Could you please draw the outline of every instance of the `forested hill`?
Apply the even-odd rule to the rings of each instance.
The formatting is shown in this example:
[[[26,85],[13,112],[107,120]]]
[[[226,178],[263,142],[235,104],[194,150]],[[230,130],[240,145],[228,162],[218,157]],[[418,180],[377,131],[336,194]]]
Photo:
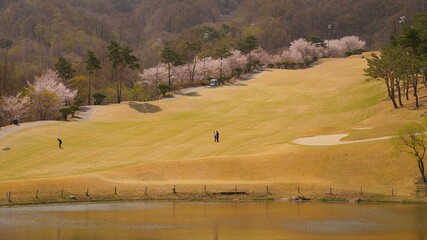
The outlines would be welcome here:
[[[11,75],[14,81],[23,83],[33,75],[52,67],[59,56],[63,56],[75,63],[81,61],[88,48],[94,50],[102,60],[108,60],[106,46],[113,39],[133,49],[136,56],[142,60],[143,66],[153,65],[156,50],[153,46],[157,39],[170,40],[181,37],[192,28],[203,24],[220,25],[224,23],[232,27],[242,30],[253,31],[259,40],[262,47],[271,52],[288,45],[291,41],[300,37],[316,36],[326,40],[328,33],[328,23],[332,26],[329,32],[331,38],[337,38],[348,35],[356,35],[367,42],[369,48],[377,48],[399,29],[398,20],[400,16],[410,16],[418,12],[425,12],[427,8],[426,0],[254,0],[66,0],[0,0],[0,39],[7,39],[13,42],[9,55],[13,71]]]

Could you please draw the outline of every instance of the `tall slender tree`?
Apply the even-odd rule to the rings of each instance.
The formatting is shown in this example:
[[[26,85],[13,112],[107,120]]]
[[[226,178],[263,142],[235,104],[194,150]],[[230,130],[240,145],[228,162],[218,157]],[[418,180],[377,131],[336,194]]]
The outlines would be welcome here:
[[[101,69],[100,61],[95,55],[93,51],[88,50],[86,56],[86,68],[88,72],[89,77],[88,78],[88,100],[87,104],[90,105],[91,105],[91,77],[95,70],[97,70]]]
[[[190,81],[194,81],[195,69],[197,64],[198,58],[198,56],[202,49],[202,46],[200,41],[187,41],[185,44],[185,54],[186,60],[188,64],[189,73]]]
[[[215,56],[220,59],[220,77],[222,80],[223,74],[223,59],[224,59],[232,55],[232,54],[228,46],[224,45],[223,45],[218,48],[217,48],[215,52]]]
[[[170,87],[172,86],[171,75],[171,70],[175,67],[183,64],[183,59],[181,55],[167,43],[161,51],[160,56],[160,60],[161,62],[166,64],[166,66],[168,73],[168,86]]]
[[[8,92],[8,54],[13,44],[13,42],[7,39],[0,39],[0,47],[2,51],[3,58],[3,62],[2,81],[2,86],[3,92],[4,92],[6,96]],[[0,95],[2,95],[2,91],[0,91]]]
[[[112,74],[113,80],[116,80],[117,103],[120,103],[122,99],[122,80],[124,73],[125,69],[128,68],[134,70],[140,68],[139,60],[136,56],[132,55],[133,50],[128,47],[121,47],[119,43],[115,41],[111,41],[108,47],[109,53],[109,58],[112,64],[112,70],[113,70]]]
[[[251,52],[259,47],[259,43],[256,37],[255,37],[251,35],[247,37],[242,41],[237,44],[237,49],[248,56],[248,62],[247,71],[250,71],[252,62],[251,61]]]

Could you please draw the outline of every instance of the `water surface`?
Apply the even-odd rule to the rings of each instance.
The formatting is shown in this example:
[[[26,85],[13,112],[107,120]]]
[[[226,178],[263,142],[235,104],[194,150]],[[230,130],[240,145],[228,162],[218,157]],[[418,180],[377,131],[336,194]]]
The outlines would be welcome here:
[[[0,240],[44,240],[49,239],[94,240],[98,239],[115,240],[146,239],[156,240],[173,239],[323,239],[427,239],[427,205],[373,204],[307,203],[277,202],[132,202],[128,203],[102,203],[86,204],[6,207],[0,208]]]

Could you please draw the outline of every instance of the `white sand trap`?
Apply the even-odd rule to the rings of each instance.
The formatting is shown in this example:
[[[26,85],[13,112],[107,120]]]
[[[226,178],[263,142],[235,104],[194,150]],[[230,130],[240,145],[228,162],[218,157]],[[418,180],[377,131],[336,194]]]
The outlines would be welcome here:
[[[339,145],[350,144],[366,142],[384,140],[392,138],[390,137],[392,136],[387,136],[383,137],[367,139],[351,141],[341,141],[341,139],[349,135],[350,134],[337,134],[333,135],[324,135],[309,137],[299,138],[292,141],[292,142],[300,145],[311,146],[328,146]]]
[[[354,127],[356,128],[352,128],[352,130],[370,130],[374,128],[372,127]]]

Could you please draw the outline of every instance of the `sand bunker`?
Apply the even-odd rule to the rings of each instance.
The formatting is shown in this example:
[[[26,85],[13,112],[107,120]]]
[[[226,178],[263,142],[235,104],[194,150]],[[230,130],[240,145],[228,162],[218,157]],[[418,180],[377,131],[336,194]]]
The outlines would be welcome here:
[[[350,144],[366,142],[384,140],[392,138],[390,137],[392,136],[387,136],[383,137],[367,139],[350,141],[341,141],[341,139],[349,135],[350,134],[336,134],[332,135],[324,135],[309,137],[299,138],[292,141],[292,142],[300,145],[313,146],[328,146],[339,145]]]

